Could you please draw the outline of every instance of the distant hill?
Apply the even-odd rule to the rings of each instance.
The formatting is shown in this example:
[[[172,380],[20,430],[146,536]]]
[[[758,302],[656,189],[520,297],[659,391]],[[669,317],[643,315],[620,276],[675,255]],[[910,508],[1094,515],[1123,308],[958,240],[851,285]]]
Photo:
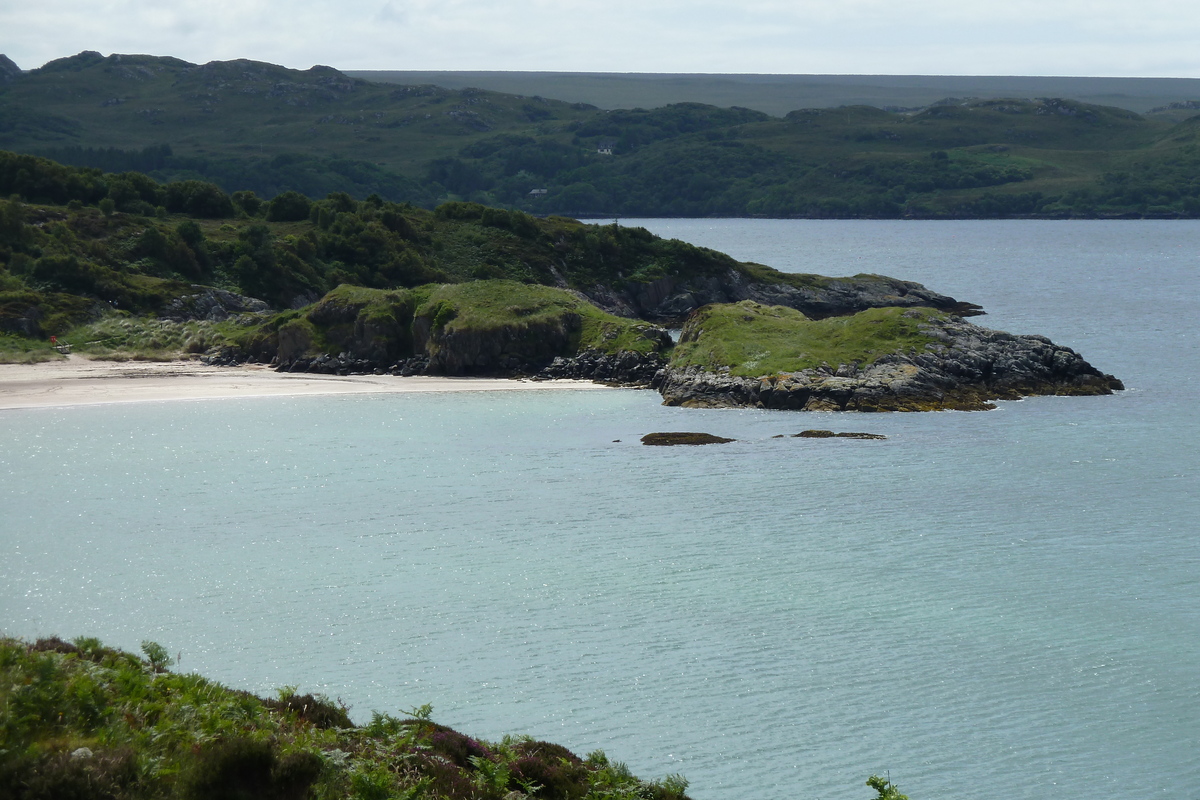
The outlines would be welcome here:
[[[1153,82],[1112,79],[929,78],[921,96],[899,76],[859,97],[846,92],[871,89],[865,78],[823,77],[825,97],[778,116],[752,108],[735,92],[717,104],[648,101],[645,108],[600,109],[596,104],[550,99],[551,84],[519,86],[521,94],[481,88],[367,81],[321,65],[302,71],[246,60],[192,64],[175,58],[83,52],[25,72],[6,67],[0,89],[0,148],[113,172],[140,171],[162,181],[212,181],[227,192],[250,190],[267,199],[289,190],[317,198],[335,191],[425,206],[464,200],[546,216],[713,216],[935,218],[994,217],[1200,217],[1200,102],[1149,95]],[[1071,86],[1176,106],[1167,112],[1143,115],[1119,106],[1093,104],[1048,93]],[[719,79],[726,88],[778,89],[790,76],[673,76],[672,80]],[[958,95],[981,94],[987,84],[1038,98],[966,99]],[[440,79],[435,73],[406,73],[411,80]],[[664,88],[647,77],[644,86]]]
[[[373,81],[406,84],[433,84],[453,89],[472,87],[493,91],[592,104],[604,109],[641,107],[649,109],[680,102],[698,102],[722,107],[742,106],[780,117],[795,109],[861,105],[910,108],[927,106],[949,97],[987,99],[1056,97],[1144,113],[1170,104],[1200,100],[1200,79],[1071,77],[716,74],[528,72],[516,71],[347,71],[347,75]]]

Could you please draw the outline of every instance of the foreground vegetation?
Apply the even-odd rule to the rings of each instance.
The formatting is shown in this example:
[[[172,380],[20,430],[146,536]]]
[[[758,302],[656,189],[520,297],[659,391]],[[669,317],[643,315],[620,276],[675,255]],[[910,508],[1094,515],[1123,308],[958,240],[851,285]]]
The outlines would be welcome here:
[[[496,800],[532,797],[553,800],[685,800],[686,781],[676,774],[657,781],[640,780],[599,750],[582,759],[559,745],[512,736],[496,741],[477,740],[431,721],[429,706],[413,710],[403,719],[375,712],[367,726],[354,726],[343,707],[319,695],[300,695],[290,686],[270,700],[230,689],[196,675],[169,672],[171,660],[163,647],[150,641],[143,644],[143,657],[105,647],[96,639],[43,639],[31,644],[5,637],[0,640],[0,796],[20,800],[176,798],[296,798]]]
[[[642,780],[598,749],[582,758],[559,745],[514,735],[495,742],[472,738],[432,721],[428,704],[398,717],[376,712],[365,726],[354,725],[345,707],[321,695],[299,694],[296,687],[283,687],[273,699],[233,690],[197,675],[171,673],[172,660],[163,646],[143,641],[141,656],[106,647],[95,638],[22,640],[0,636],[0,796],[14,800],[273,800],[524,800],[686,800],[687,780],[676,774],[657,780]],[[867,782],[881,800],[907,800],[891,783],[873,775]]]
[[[210,181],[228,192],[252,191],[267,199],[291,191],[315,197],[339,191],[359,200],[370,195],[427,208],[463,200],[546,215],[833,217],[837,218],[1200,217],[1200,125],[1187,102],[1168,113],[1141,115],[1129,110],[1055,98],[947,99],[920,107],[888,110],[866,106],[792,110],[781,117],[743,108],[686,103],[606,111],[590,106],[481,90],[371,83],[322,66],[302,72],[246,60],[195,65],[171,58],[84,53],[54,61],[0,85],[0,147],[112,172],[141,171],[163,182]]]

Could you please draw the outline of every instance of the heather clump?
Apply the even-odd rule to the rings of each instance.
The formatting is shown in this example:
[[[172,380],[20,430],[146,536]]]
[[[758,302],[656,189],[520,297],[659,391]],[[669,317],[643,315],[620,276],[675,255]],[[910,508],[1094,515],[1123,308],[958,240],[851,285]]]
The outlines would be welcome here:
[[[260,800],[420,800],[515,800],[522,797],[555,800],[684,800],[686,783],[675,775],[662,781],[637,780],[624,766],[596,753],[583,760],[564,747],[523,737],[506,737],[496,743],[473,738],[431,720],[431,706],[415,707],[400,717],[375,713],[368,724],[356,727],[343,703],[285,686],[272,700],[224,687],[200,676],[171,671],[177,659],[159,642],[142,641],[141,656],[103,646],[97,639],[47,637],[32,643],[0,637],[0,797],[13,800],[119,800],[249,798]]]

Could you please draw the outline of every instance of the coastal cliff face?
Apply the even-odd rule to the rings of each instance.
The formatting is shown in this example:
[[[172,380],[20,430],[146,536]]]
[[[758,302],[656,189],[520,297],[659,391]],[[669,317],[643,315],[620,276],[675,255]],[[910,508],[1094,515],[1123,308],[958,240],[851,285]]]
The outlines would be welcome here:
[[[667,405],[698,408],[747,407],[816,411],[831,410],[872,411],[980,410],[994,407],[990,401],[1036,395],[1105,395],[1124,388],[1119,380],[1096,369],[1074,351],[1036,335],[1021,336],[979,327],[950,314],[903,311],[919,340],[905,339],[901,350],[879,354],[868,363],[825,363],[800,369],[756,375],[741,374],[732,366],[681,365],[676,359],[654,380]],[[684,331],[684,337],[704,342],[703,318],[698,316]]]

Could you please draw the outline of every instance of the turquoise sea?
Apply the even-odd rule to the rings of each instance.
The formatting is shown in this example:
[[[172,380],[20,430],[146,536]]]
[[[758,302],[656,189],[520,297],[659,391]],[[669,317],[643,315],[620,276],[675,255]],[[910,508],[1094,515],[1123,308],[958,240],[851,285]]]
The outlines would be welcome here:
[[[839,275],[879,271],[985,306],[984,326],[1049,336],[1126,381],[1128,391],[1106,398],[1040,398],[1001,404],[996,412],[857,415],[662,408],[655,393],[634,390],[391,395],[156,402],[0,412],[0,631],[25,637],[90,635],[133,650],[153,638],[181,657],[179,667],[266,695],[289,683],[345,701],[356,719],[432,703],[436,720],[483,738],[523,732],[585,753],[599,747],[643,777],[683,773],[696,800],[871,797],[865,778],[886,773],[914,800],[994,796],[1027,799],[1200,797],[1200,416],[1195,412],[1200,354],[1200,224],[1193,222],[855,222],[736,220],[621,220],[787,270]],[[637,438],[658,430],[697,430],[738,438],[735,444],[700,448],[645,448]],[[887,441],[772,439],[811,427],[887,434]]]

